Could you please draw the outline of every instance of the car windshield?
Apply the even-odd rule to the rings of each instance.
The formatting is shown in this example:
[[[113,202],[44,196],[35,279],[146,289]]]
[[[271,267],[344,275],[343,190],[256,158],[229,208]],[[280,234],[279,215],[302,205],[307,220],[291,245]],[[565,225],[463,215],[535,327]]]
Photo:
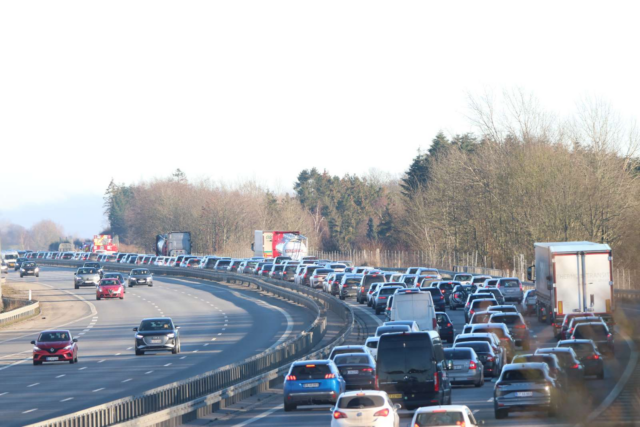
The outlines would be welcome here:
[[[346,279],[344,282],[344,284],[351,285],[356,285],[360,284],[360,280],[356,279]]]
[[[232,262],[229,260],[221,260],[217,263],[216,267],[223,267],[230,266],[228,265]],[[272,265],[273,264],[269,264],[270,268]]]
[[[40,334],[40,335],[37,341],[40,342],[54,342],[67,341],[71,338],[68,332],[44,332]]]
[[[370,348],[377,349],[378,343],[378,341],[376,340],[372,340],[365,343],[366,347]]]
[[[306,365],[297,365],[292,368],[290,375],[294,376],[298,380],[316,380],[325,379],[326,374],[331,374],[331,370],[327,364],[310,364]]]
[[[377,395],[371,395],[369,396],[345,396],[341,397],[338,403],[338,408],[343,409],[361,409],[382,407],[384,404],[384,397]]]
[[[545,380],[545,376],[543,371],[539,369],[522,369],[518,370],[509,370],[504,372],[502,378],[503,381],[540,381]]]
[[[445,358],[449,360],[467,360],[472,359],[471,349],[458,348],[454,349],[449,348],[444,350]]]
[[[104,278],[111,278],[120,279],[121,277],[121,275],[116,273],[108,273],[104,275]]]
[[[434,412],[424,413],[419,413],[416,417],[415,427],[445,426],[457,426],[464,425],[465,420],[462,412],[458,411],[436,410]]]
[[[14,260],[18,258],[18,256],[14,254],[5,254],[4,256],[5,260]]]
[[[131,273],[134,275],[148,275],[150,273],[149,270],[142,269],[140,270],[135,270]]]
[[[98,268],[101,266],[97,263],[87,263],[86,262],[85,267],[89,267]]]
[[[81,268],[78,270],[78,274],[97,274],[97,270],[96,270],[92,268]]]
[[[364,355],[340,355],[334,358],[335,365],[342,365],[365,364],[369,364],[369,360],[367,356],[363,354]]]
[[[500,286],[502,286],[506,288],[519,288],[520,286],[520,284],[518,280],[503,280],[501,281],[500,282]]]
[[[102,280],[100,283],[101,286],[118,285],[120,284],[117,280],[113,279],[111,280]]]
[[[29,263],[24,263],[23,266],[25,268],[35,267],[36,264],[32,262],[27,262]]]
[[[387,333],[406,332],[410,332],[410,327],[406,325],[397,325],[395,326],[382,326],[377,328],[376,332],[376,336],[380,336]]]
[[[460,281],[471,281],[473,276],[471,275],[456,275],[455,278],[455,280]]]
[[[486,323],[488,323],[492,313],[486,312],[482,312],[480,313],[475,313],[472,318],[470,322],[470,324]]]
[[[173,330],[173,326],[171,321],[166,319],[157,319],[153,320],[143,320],[140,326],[139,331],[154,331],[169,330]]]

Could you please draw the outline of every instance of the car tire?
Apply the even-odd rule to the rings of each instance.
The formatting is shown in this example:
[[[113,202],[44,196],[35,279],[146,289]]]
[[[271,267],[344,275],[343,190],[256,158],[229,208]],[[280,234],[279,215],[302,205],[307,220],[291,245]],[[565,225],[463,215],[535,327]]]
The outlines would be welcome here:
[[[484,380],[483,380],[479,381],[480,382],[474,384],[475,387],[478,388],[483,386],[484,384]]]
[[[502,409],[495,409],[495,418],[498,419],[504,419],[508,417],[508,410]]]
[[[381,310],[376,307],[375,310],[375,314],[378,315],[381,313]]]
[[[96,296],[96,300],[98,300],[98,301],[102,299],[98,296]]]
[[[295,411],[298,405],[294,404],[285,403],[284,406],[284,411],[287,412]]]
[[[360,298],[358,301],[359,304],[364,304],[364,303]]]
[[[20,278],[23,278],[23,274],[20,274]]]
[[[33,360],[33,365],[35,366],[42,365],[42,361],[39,361]]]
[[[36,274],[35,277],[39,278],[39,274]]]
[[[75,288],[76,290],[80,288],[79,287],[78,285],[75,285]]]
[[[154,285],[150,284],[149,283],[148,287],[152,287]]]
[[[344,301],[345,299],[345,297],[341,295],[339,298],[341,298],[339,299]]]
[[[118,299],[122,300],[124,299],[124,298],[123,296]]]
[[[144,355],[144,351],[141,351],[137,349],[135,351],[135,355],[138,356]]]

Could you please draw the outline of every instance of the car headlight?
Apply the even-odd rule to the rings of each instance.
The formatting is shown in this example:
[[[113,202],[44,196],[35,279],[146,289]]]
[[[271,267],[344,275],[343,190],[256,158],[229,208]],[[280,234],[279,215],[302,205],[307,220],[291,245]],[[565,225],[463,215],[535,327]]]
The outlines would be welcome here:
[[[21,268],[20,271],[23,272],[26,270],[23,268]]]
[[[166,336],[169,338],[174,338],[175,336],[175,334],[173,333],[171,333]]]
[[[72,344],[68,345],[65,347],[64,346],[64,350],[68,350],[72,348]]]
[[[98,287],[98,291],[101,292],[102,292],[102,288],[100,287]]]
[[[141,339],[143,338],[143,335],[138,334],[137,333],[136,338]]]
[[[37,271],[35,272],[39,271],[39,268],[36,267],[34,271]]]
[[[41,349],[39,347],[35,346],[33,348],[34,351],[41,351]]]

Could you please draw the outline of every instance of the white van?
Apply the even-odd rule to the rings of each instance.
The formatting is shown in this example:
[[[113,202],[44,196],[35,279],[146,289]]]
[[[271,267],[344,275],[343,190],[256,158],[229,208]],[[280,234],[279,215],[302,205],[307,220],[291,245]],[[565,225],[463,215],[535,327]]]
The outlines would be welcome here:
[[[391,313],[390,321],[411,320],[416,322],[421,331],[438,331],[437,319],[431,293],[427,292],[414,292],[410,293],[399,293],[394,296]]]

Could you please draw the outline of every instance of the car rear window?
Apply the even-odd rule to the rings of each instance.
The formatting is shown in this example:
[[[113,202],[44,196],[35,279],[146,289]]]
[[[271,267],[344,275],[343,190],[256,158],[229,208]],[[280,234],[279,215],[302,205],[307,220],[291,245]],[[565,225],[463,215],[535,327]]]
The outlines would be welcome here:
[[[351,348],[353,349],[334,349],[332,352],[332,359],[335,359],[336,356],[341,354],[354,353],[364,353],[364,350],[360,349],[355,349]]]
[[[438,286],[440,290],[444,290],[449,291],[453,290],[454,286],[452,283],[440,283]]]
[[[394,294],[397,288],[398,287],[384,287],[379,291],[379,295],[387,295]]]
[[[348,355],[340,355],[334,358],[334,362],[337,365],[343,365],[347,364],[351,365],[356,364],[369,364],[369,358],[363,354],[362,356]]]
[[[503,338],[506,336],[504,330],[500,328],[492,327],[487,327],[483,325],[480,325],[473,328],[473,333],[494,333],[499,338]]]
[[[386,335],[382,337],[378,347],[378,351],[377,370],[379,375],[379,379],[384,382],[392,375],[413,374],[425,374],[431,371],[434,350],[429,336],[425,334],[400,334],[396,335]]]
[[[474,313],[470,323],[473,324],[488,323],[492,313]]]
[[[539,369],[521,369],[519,370],[508,370],[503,373],[502,380],[507,381],[540,381],[546,379],[543,371]]]
[[[609,333],[605,325],[596,324],[598,325],[587,325],[579,325],[574,332],[573,336],[578,339],[586,339],[601,340],[606,339]]]
[[[373,340],[366,343],[366,347],[370,348],[377,349],[378,345],[378,341],[377,340]]]
[[[493,323],[503,323],[507,325],[518,325],[523,323],[523,322],[522,318],[518,315],[493,315],[490,321]]]
[[[484,283],[484,282],[487,278],[486,277],[482,278],[478,277],[475,277],[472,282],[473,284],[477,284]]]
[[[555,360],[551,356],[535,355],[518,355],[513,358],[512,362],[513,364],[520,363],[545,363],[552,368],[555,368],[556,366]]]
[[[595,351],[594,345],[590,342],[571,342],[567,343],[561,343],[557,346],[562,347],[566,347],[573,348],[577,355],[581,357],[592,355]]]
[[[462,412],[458,411],[436,410],[434,412],[417,414],[415,427],[445,426],[449,426],[464,425],[464,417]]]
[[[374,395],[369,396],[344,396],[340,398],[338,404],[338,408],[343,409],[358,409],[375,408],[384,406],[385,402],[383,396]]]
[[[445,354],[445,358],[449,360],[468,360],[472,358],[471,349],[460,348],[460,349],[444,349]]]
[[[507,288],[519,288],[520,286],[520,284],[518,280],[501,280],[499,285]]]
[[[471,281],[473,276],[471,275],[456,275],[455,279],[459,281]]]
[[[376,336],[380,336],[387,333],[406,332],[410,332],[410,327],[406,325],[397,325],[395,326],[382,326],[377,328],[376,332]]]
[[[562,351],[558,351],[556,352],[551,352],[549,353],[555,354],[563,368],[566,368],[570,366],[573,366],[574,362],[575,362],[572,354],[568,352]]]
[[[493,300],[476,300],[472,302],[471,308],[474,310],[485,310],[492,306],[497,305],[497,301]]]
[[[366,286],[370,286],[372,283],[376,283],[385,282],[385,279],[383,275],[379,274],[371,274],[373,275],[368,275],[364,276],[364,280],[363,284]]]
[[[360,280],[356,279],[346,279],[344,283],[345,284],[351,285],[355,285],[360,284]]]
[[[306,365],[298,365],[293,367],[290,375],[295,376],[297,380],[308,380],[325,379],[325,376],[332,373],[331,370],[327,364],[310,364]]]
[[[455,344],[455,348],[471,348],[477,353],[491,353],[492,351],[490,344],[486,342],[466,342],[462,341]]]
[[[326,275],[333,272],[333,270],[331,269],[318,269],[313,273],[318,274],[322,274]]]

